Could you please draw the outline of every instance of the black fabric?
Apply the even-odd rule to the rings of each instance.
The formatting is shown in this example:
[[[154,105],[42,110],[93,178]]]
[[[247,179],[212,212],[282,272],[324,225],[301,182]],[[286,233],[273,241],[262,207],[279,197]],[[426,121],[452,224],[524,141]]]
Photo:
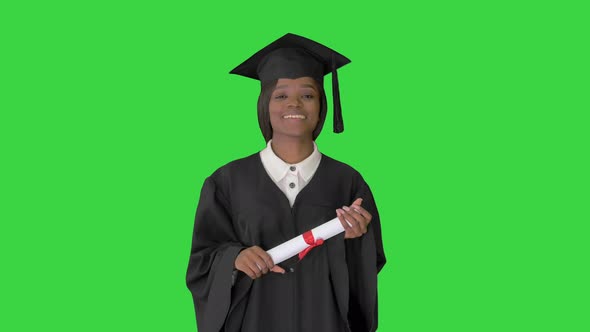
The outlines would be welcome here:
[[[350,60],[341,54],[321,44],[307,38],[290,33],[288,33],[260,50],[253,55],[230,72],[231,74],[235,74],[259,80],[263,83],[281,78],[295,78],[307,76],[313,77],[317,79],[318,74],[323,76],[351,62]],[[294,68],[295,61],[297,63]]]
[[[301,77],[308,76],[313,78],[321,84],[323,83],[324,69],[324,64],[303,49],[291,48],[282,48],[272,52],[261,61],[258,65],[258,72],[261,82],[267,82],[283,78],[295,79]]]
[[[344,129],[342,113],[340,97],[339,82],[338,80],[337,69],[333,61],[332,72],[332,80],[333,102],[334,106],[333,125],[333,131],[336,133],[340,133],[344,131]]]
[[[350,167],[324,155],[314,176],[298,195],[292,208],[287,199],[265,171],[258,153],[222,166],[204,182],[196,214],[191,255],[187,275],[187,284],[193,295],[199,332],[234,331],[327,331],[375,331],[377,327],[377,274],[385,263],[381,237],[380,220],[371,191],[359,173]],[[312,249],[302,261],[290,260],[281,265],[289,271],[284,275],[271,273],[253,281],[240,271],[233,288],[230,281],[235,259],[241,249],[255,245],[267,250],[335,217],[335,209],[350,205],[358,196],[364,199],[362,204],[373,216],[368,232],[359,238],[345,240],[341,234]]]

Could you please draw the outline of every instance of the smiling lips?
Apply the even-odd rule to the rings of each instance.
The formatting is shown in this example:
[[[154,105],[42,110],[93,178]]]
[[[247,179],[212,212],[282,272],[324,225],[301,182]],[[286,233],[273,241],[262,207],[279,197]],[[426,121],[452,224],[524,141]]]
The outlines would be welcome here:
[[[283,118],[284,119],[306,119],[306,117],[305,115],[297,114],[292,114],[288,115],[284,115]]]

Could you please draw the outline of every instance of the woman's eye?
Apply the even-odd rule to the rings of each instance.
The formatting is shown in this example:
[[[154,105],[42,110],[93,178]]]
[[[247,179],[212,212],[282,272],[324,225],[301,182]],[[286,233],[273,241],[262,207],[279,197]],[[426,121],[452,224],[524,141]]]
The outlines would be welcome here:
[[[308,95],[304,95],[303,98],[306,99],[312,99],[315,97],[311,94],[306,94]]]
[[[277,95],[273,98],[278,99],[285,99],[286,97],[286,95]]]

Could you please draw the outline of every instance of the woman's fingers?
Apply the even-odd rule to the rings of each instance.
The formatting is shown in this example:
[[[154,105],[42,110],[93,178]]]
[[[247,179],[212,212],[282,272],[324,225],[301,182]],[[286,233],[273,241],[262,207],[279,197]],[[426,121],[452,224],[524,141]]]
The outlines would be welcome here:
[[[351,206],[349,211],[348,212],[355,217],[356,217],[357,222],[358,221],[361,228],[362,233],[364,234],[367,232],[368,228],[368,224],[370,223],[371,217],[369,213],[365,210],[361,208],[357,209],[353,206]]]
[[[352,238],[357,237],[362,235],[361,228],[358,223],[358,221],[351,216],[348,212],[342,209],[337,209],[337,213],[345,229],[345,238]]]
[[[257,265],[253,247],[251,247],[241,251],[238,255],[235,262],[235,268],[247,274],[250,278],[254,279],[260,276],[261,270]]]
[[[362,215],[368,222],[370,222],[372,218],[372,216],[369,212],[359,205],[352,204],[354,205],[349,206],[358,213]]]
[[[341,223],[341,224],[345,231],[344,238],[346,239],[355,237],[351,226],[345,219],[343,213],[344,211],[340,209],[336,209],[337,216],[338,218]]]
[[[281,267],[279,265],[275,265],[275,266],[271,268],[271,270],[272,272],[284,274],[285,272],[285,270]]]
[[[353,225],[353,230],[354,228],[357,233],[364,234],[366,231],[366,221],[364,217],[359,213],[355,211],[355,210],[345,206],[344,205],[343,209],[345,212],[345,218],[350,221]]]
[[[368,227],[368,225],[371,221],[372,220],[372,216],[370,212],[365,209],[361,206],[362,200],[363,202],[362,198],[357,198],[350,207],[351,208],[356,212],[363,216],[364,217],[365,227]]]
[[[338,219],[339,219],[342,225],[345,230],[346,231],[350,230],[352,227],[345,219],[343,213],[345,212],[341,209],[337,209],[336,211]]]
[[[250,264],[249,259],[245,257],[239,257],[236,261],[235,265],[236,269],[242,271],[252,279],[257,279],[257,274],[261,271],[257,268],[252,268],[252,264]]]
[[[250,250],[246,252],[240,261],[242,268],[241,270],[253,279],[259,278],[262,274],[261,268],[259,263],[258,263],[254,253]]]
[[[272,259],[268,253],[261,248],[257,246],[254,247],[253,248],[252,246],[258,268],[259,267],[263,274],[266,274],[274,265]]]
[[[337,215],[343,226],[345,230],[345,238],[353,238],[361,236],[368,231],[368,225],[372,219],[372,215],[368,211],[361,207],[362,202],[362,198],[357,198],[350,207],[345,206],[341,209],[337,209]]]
[[[255,246],[242,250],[238,255],[235,262],[235,267],[246,274],[253,279],[259,278],[270,271],[284,273],[283,269],[274,265],[272,259],[268,253],[258,246]]]

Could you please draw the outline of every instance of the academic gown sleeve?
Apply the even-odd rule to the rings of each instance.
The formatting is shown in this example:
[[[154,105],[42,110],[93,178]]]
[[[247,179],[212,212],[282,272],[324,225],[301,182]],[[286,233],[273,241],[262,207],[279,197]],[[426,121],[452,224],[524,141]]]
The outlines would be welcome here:
[[[191,252],[186,279],[187,285],[192,294],[195,308],[198,328],[199,332],[218,332],[223,325],[231,304],[232,280],[235,258],[244,247],[239,241],[232,226],[230,204],[217,177],[212,176],[206,179],[201,191],[195,219]]]
[[[357,238],[345,240],[346,262],[348,268],[349,284],[348,319],[350,325],[351,331],[355,332],[376,331],[378,319],[377,314],[377,274],[382,268],[386,262],[382,242],[380,219],[374,199],[369,186],[362,180],[354,198],[363,198],[362,206],[371,213],[372,219],[367,232],[362,236]]]

